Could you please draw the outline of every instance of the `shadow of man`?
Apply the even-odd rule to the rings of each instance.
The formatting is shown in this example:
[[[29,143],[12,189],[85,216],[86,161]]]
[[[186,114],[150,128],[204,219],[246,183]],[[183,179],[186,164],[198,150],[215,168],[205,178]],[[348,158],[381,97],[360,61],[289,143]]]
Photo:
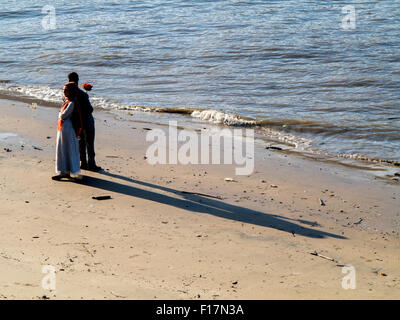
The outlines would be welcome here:
[[[76,183],[95,188],[151,201],[189,211],[210,214],[218,217],[255,225],[265,227],[272,228],[290,233],[312,238],[323,238],[330,237],[338,239],[347,239],[346,237],[327,232],[309,228],[298,224],[314,226],[320,226],[314,222],[298,219],[293,219],[274,214],[266,213],[235,205],[230,204],[216,199],[196,194],[187,194],[182,191],[146,182],[107,172],[100,173],[107,177],[124,181],[130,184],[117,183],[111,180],[88,176],[84,176],[82,180]],[[136,185],[142,186],[154,190],[149,190],[133,186]],[[159,190],[164,193],[152,191]],[[170,193],[171,195],[163,194]]]

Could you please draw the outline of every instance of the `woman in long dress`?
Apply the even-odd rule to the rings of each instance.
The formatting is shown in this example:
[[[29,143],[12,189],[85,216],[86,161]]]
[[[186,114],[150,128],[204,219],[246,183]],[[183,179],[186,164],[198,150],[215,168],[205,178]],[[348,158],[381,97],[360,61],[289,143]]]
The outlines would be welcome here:
[[[63,88],[65,100],[58,117],[58,127],[57,138],[56,153],[55,170],[57,175],[52,177],[53,180],[60,180],[63,178],[79,178],[80,170],[80,161],[78,137],[81,126],[79,126],[79,121],[76,121],[77,117],[80,118],[79,106],[77,105],[76,98],[78,88],[77,88],[75,83],[68,82]]]

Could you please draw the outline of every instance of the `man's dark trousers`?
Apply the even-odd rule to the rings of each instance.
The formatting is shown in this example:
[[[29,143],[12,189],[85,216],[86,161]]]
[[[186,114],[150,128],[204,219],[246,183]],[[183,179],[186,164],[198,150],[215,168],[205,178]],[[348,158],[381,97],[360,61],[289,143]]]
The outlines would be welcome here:
[[[87,118],[83,120],[83,128],[79,142],[80,156],[81,162],[81,166],[84,166],[88,165],[90,167],[96,165],[95,160],[94,144],[95,136],[95,132],[94,119],[91,113],[85,117]],[[85,157],[87,152],[87,158]]]

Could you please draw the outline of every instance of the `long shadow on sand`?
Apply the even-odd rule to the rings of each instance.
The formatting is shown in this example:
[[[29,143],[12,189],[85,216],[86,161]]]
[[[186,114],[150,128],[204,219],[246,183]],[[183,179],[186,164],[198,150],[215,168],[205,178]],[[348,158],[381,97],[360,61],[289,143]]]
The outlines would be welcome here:
[[[305,220],[292,219],[277,215],[262,212],[230,204],[214,199],[198,195],[186,194],[179,190],[153,184],[106,172],[102,172],[103,175],[125,181],[134,184],[171,193],[179,198],[125,184],[115,182],[95,177],[85,176],[79,184],[88,186],[99,189],[157,202],[174,207],[197,212],[210,214],[222,218],[229,219],[259,226],[277,229],[283,231],[312,238],[321,238],[330,237],[340,239],[347,239],[346,237],[319,230],[308,228],[287,220],[295,221],[304,225],[319,225],[312,222]]]

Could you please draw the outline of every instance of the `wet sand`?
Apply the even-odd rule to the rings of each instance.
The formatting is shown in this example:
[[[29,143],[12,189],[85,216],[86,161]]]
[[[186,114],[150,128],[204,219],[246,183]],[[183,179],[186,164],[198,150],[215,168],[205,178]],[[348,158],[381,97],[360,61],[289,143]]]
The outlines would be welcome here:
[[[255,172],[249,176],[234,176],[234,165],[150,165],[144,157],[149,144],[145,139],[148,129],[158,127],[150,124],[123,120],[112,114],[95,110],[97,162],[106,170],[100,173],[82,171],[84,178],[81,183],[52,181],[58,109],[45,107],[30,108],[25,102],[0,100],[0,133],[18,134],[0,141],[0,198],[1,202],[0,299],[40,299],[44,296],[51,299],[339,299],[400,299],[400,244],[399,239],[400,205],[400,184],[376,178],[371,172],[306,159],[274,150],[266,150],[262,144],[256,147]],[[56,268],[56,291],[42,289],[42,268],[45,264]],[[356,289],[342,289],[343,265],[353,265],[356,277]],[[110,195],[111,200],[97,201],[91,197]],[[214,196],[208,197],[184,192],[192,192]],[[225,181],[226,177],[234,178],[236,182]]]

